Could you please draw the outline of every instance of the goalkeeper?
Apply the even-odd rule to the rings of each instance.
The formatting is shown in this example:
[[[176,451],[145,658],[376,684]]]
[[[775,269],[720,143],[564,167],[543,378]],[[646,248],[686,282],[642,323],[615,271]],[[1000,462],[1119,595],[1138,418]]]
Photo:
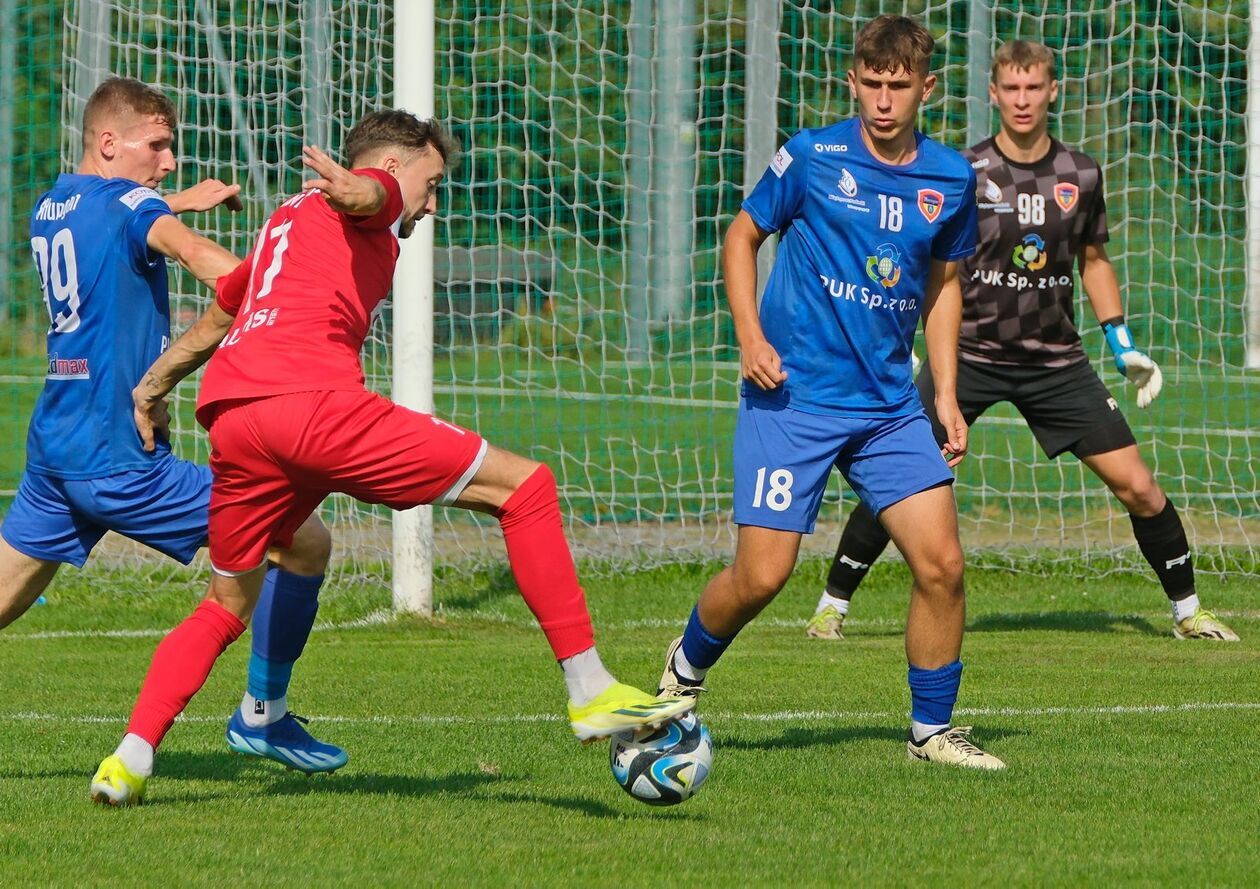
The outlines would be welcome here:
[[[1136,347],[1124,320],[1117,277],[1103,247],[1108,238],[1101,170],[1096,161],[1048,136],[1048,112],[1057,95],[1054,55],[1042,44],[1015,39],[999,48],[992,65],[990,97],[1000,113],[1000,132],[964,152],[977,174],[979,249],[963,263],[963,314],[959,348],[957,400],[968,426],[993,404],[1006,400],[1018,408],[1048,457],[1071,452],[1103,481],[1128,511],[1138,546],[1157,575],[1172,606],[1175,637],[1236,642],[1237,634],[1199,604],[1189,545],[1181,519],[1140,454],[1130,427],[1083,350],[1074,315],[1073,264],[1079,264],[1081,281],[1110,348],[1117,370],[1136,387],[1138,408],[1146,408],[1159,394],[1163,380],[1157,364]],[[890,540],[886,531],[865,505],[858,504],[843,531],[824,592],[805,632],[813,638],[839,639],[853,593]],[[935,416],[932,374],[925,369],[916,381],[940,442],[947,439]]]

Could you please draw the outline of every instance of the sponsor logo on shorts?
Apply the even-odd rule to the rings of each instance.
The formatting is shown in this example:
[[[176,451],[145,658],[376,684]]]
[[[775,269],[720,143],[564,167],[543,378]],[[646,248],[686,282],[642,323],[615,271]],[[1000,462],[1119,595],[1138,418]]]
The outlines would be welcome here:
[[[894,287],[900,279],[900,254],[892,244],[885,243],[877,247],[875,255],[867,257],[866,270],[869,278],[885,287]]]
[[[1118,405],[1116,399],[1113,397],[1107,397],[1107,403],[1110,409],[1110,410],[1114,411],[1118,409]]]

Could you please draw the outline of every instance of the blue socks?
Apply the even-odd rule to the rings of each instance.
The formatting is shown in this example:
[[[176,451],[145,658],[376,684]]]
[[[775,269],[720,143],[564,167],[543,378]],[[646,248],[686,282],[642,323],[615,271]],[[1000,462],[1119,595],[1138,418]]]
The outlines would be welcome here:
[[[248,683],[248,695],[261,702],[278,700],[286,696],[294,663],[300,656],[310,635],[318,608],[318,594],[325,576],[310,577],[293,574],[273,566],[267,570],[259,602],[253,616],[253,636]]]
[[[911,719],[916,743],[925,739],[919,735],[930,734],[951,725],[952,713],[959,691],[963,666],[961,660],[957,661],[939,668],[930,670],[909,665],[908,670],[908,682],[912,699]]]
[[[691,614],[682,639],[681,650],[689,665],[696,671],[706,671],[715,664],[735,637],[721,638],[714,636],[705,629],[698,617],[698,604]],[[696,679],[703,679],[702,672]]]

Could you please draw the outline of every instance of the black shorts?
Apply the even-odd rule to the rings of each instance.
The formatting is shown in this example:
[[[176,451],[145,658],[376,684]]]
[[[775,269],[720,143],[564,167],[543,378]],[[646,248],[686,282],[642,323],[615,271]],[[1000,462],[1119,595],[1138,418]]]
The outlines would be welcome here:
[[[958,365],[957,396],[960,409],[969,427],[992,405],[1005,401],[1012,403],[1024,418],[1046,455],[1052,459],[1069,450],[1079,458],[1105,453],[1136,444],[1136,440],[1116,401],[1088,362],[1057,368],[999,366],[968,362],[960,358]],[[925,364],[916,381],[926,411],[938,440],[944,442],[947,436],[935,416],[933,382],[929,367]]]

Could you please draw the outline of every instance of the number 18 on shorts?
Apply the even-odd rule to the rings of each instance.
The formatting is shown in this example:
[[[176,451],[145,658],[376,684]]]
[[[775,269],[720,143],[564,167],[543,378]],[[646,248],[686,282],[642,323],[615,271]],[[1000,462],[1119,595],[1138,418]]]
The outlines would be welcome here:
[[[812,534],[832,469],[838,467],[855,493],[875,512],[918,492],[952,481],[952,474],[941,455],[925,414],[920,409],[903,417],[857,418],[825,416],[796,411],[782,406],[746,398],[741,400],[735,435],[734,520],[736,524]]]

